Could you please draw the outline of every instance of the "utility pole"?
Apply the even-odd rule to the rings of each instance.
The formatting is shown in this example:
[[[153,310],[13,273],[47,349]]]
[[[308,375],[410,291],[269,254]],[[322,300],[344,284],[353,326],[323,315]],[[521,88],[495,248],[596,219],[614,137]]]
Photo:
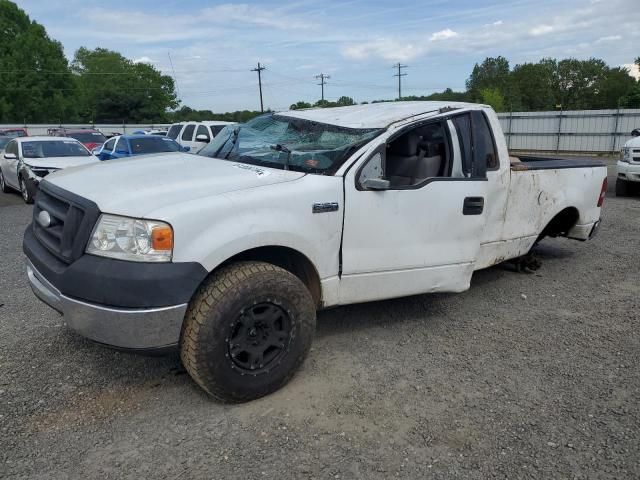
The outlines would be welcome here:
[[[261,112],[264,112],[263,105],[262,85],[261,82],[261,72],[267,68],[265,67],[260,65],[259,61],[257,66],[258,67],[251,70],[258,73],[259,87],[260,100]]]
[[[397,68],[398,72],[398,73],[393,76],[399,77],[398,78],[398,100],[402,100],[401,89],[401,77],[408,75],[406,73],[402,73],[402,69],[407,67],[406,65],[402,65],[401,63],[396,64],[393,68]]]
[[[324,85],[326,85],[326,80],[332,77],[323,73],[319,73],[321,74],[315,76],[316,79],[320,79],[320,83],[318,85],[322,86],[321,87],[321,100],[324,101]]]

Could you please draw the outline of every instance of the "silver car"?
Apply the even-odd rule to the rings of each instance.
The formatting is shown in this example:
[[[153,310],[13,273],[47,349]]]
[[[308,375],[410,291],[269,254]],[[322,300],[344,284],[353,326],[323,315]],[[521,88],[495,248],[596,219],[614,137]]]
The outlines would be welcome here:
[[[41,137],[22,137],[11,139],[6,144],[3,152],[0,156],[0,189],[6,193],[12,190],[18,190],[27,204],[32,203],[40,180],[48,174],[61,169],[100,162],[92,153],[77,140],[66,137],[57,137],[43,136]]]

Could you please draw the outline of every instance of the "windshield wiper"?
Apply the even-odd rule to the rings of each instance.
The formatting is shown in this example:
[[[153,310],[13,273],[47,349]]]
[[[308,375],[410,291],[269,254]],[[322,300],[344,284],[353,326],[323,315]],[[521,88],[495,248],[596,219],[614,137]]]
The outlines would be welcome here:
[[[284,165],[283,164],[284,170],[289,170],[289,162],[292,151],[287,147],[283,144],[277,144],[275,145],[271,145],[270,149],[280,152],[284,152],[287,154]]]

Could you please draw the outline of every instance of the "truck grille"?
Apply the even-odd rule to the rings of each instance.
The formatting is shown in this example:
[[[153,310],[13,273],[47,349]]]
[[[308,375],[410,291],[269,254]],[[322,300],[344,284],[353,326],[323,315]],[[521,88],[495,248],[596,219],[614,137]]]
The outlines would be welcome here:
[[[42,245],[54,255],[66,263],[71,263],[83,254],[91,232],[100,212],[95,204],[83,198],[59,188],[46,182],[41,182],[36,197],[33,212],[33,228],[35,236]],[[50,220],[49,225],[45,226],[41,216],[41,212],[46,212]]]

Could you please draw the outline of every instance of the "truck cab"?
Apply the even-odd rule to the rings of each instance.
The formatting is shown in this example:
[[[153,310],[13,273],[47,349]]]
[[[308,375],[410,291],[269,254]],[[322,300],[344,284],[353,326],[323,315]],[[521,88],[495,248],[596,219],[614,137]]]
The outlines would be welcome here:
[[[606,167],[601,163],[557,159],[510,157],[495,112],[485,105],[436,102],[398,102],[390,103],[272,113],[224,130],[196,155],[173,153],[133,162],[110,162],[47,176],[35,203],[33,224],[25,233],[24,248],[28,261],[28,274],[35,295],[62,313],[68,325],[90,339],[119,348],[146,350],[179,347],[182,361],[194,380],[211,395],[224,401],[244,401],[262,396],[284,385],[307,355],[313,334],[317,309],[430,292],[460,292],[468,289],[474,271],[526,254],[536,242],[550,235],[588,241],[597,231],[606,184]]]

